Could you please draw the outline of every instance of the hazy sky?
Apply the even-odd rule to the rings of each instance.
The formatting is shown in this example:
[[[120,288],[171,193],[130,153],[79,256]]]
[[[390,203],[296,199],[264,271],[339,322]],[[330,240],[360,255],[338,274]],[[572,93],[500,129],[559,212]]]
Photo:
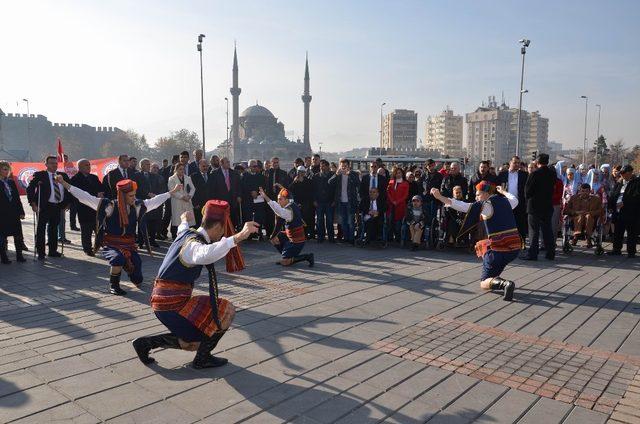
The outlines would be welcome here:
[[[30,98],[32,113],[47,115],[51,121],[116,126],[145,133],[150,141],[182,127],[200,132],[199,62],[196,47],[196,34],[205,33],[204,65],[207,148],[215,146],[226,137],[225,97],[230,97],[233,44],[237,40],[240,71],[240,111],[257,101],[271,110],[296,137],[302,137],[303,117],[302,91],[305,50],[309,52],[311,80],[311,139],[314,150],[322,141],[324,150],[337,151],[378,144],[380,102],[387,102],[386,111],[395,108],[416,109],[419,121],[418,138],[424,138],[424,120],[449,105],[457,114],[473,111],[488,95],[505,96],[508,104],[517,107],[520,71],[519,38],[525,36],[533,41],[527,55],[524,109],[541,111],[550,121],[550,138],[571,146],[582,145],[584,104],[579,95],[589,95],[589,139],[596,138],[596,102],[602,105],[601,131],[611,142],[622,137],[627,145],[639,143],[640,117],[640,1],[345,1],[54,1],[2,0],[0,11],[0,106],[4,111],[27,113],[21,98]]]

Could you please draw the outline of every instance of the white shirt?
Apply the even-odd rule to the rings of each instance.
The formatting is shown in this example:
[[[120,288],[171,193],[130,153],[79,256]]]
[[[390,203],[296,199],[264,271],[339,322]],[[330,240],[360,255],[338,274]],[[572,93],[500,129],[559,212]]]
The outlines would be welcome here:
[[[376,211],[378,211],[377,204],[377,199],[375,200],[371,200],[370,203],[370,209],[368,213],[364,216],[364,220],[367,221],[372,218],[371,213],[371,212]]]
[[[94,196],[72,185],[71,184],[69,192],[82,203],[95,210],[97,210],[100,204],[103,199]],[[150,199],[145,199],[143,202],[146,207],[148,212],[155,209],[163,204],[171,196],[169,192],[159,194]],[[113,213],[114,207],[113,201],[108,205],[105,211],[108,217]],[[136,213],[139,213],[140,206],[136,206]],[[128,205],[126,209],[130,209]]]
[[[64,198],[64,187],[62,184],[55,182],[55,180],[56,174],[47,171],[48,176],[50,185],[50,189],[51,191],[50,196],[48,200],[51,203],[60,203]],[[54,185],[55,183],[58,187],[60,191],[60,198],[58,201],[55,197],[55,192]]]
[[[468,212],[472,204],[455,199],[450,199],[452,203],[450,207],[457,211],[465,213]],[[493,215],[493,208],[489,202],[484,202],[481,212],[482,219],[487,219]],[[512,209],[516,208],[518,204],[518,200],[515,196],[508,192],[503,193],[509,202]]]
[[[284,208],[279,204],[272,200],[267,203],[268,204],[274,212],[275,214],[284,219],[288,222],[292,221],[293,217],[293,212],[292,210],[288,208]]]
[[[375,174],[370,176],[370,187],[368,188],[378,188],[378,183],[377,174]],[[375,185],[374,183],[375,181]]]
[[[125,169],[121,167],[118,167],[123,178],[127,179],[129,178],[128,173],[128,169]]]
[[[519,173],[516,169],[516,171],[509,171],[508,174],[508,181],[507,188],[508,192],[515,196],[517,199],[518,195],[518,183]]]
[[[623,198],[624,194],[628,181],[623,179],[622,185],[621,188],[620,193],[616,201],[616,209],[619,210],[621,209],[621,205],[623,205]]]
[[[236,245],[233,237],[223,237],[217,242],[212,243],[205,229],[200,226],[196,231],[205,238],[208,244],[196,243],[186,243],[181,250],[180,255],[180,259],[189,265],[206,265],[211,264],[225,257],[228,252]],[[178,235],[189,229],[188,223],[182,222],[178,228]]]

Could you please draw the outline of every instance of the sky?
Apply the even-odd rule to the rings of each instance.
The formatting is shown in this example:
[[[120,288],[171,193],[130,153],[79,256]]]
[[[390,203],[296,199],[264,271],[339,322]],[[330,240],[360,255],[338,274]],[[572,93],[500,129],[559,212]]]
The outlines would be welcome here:
[[[581,94],[589,97],[587,135],[590,141],[596,138],[597,112],[594,104],[601,104],[601,132],[610,142],[622,139],[626,145],[640,144],[640,46],[640,1],[407,1],[341,0],[263,1],[69,1],[0,0],[0,108],[7,113],[27,113],[23,98],[29,98],[31,113],[46,115],[52,122],[83,123],[95,126],[115,126],[145,134],[150,143],[182,127],[201,133],[199,64],[196,35],[205,34],[203,57],[206,136],[208,150],[226,138],[226,97],[230,97],[233,45],[237,43],[240,76],[240,111],[257,102],[271,110],[291,136],[303,137],[303,81],[305,52],[309,54],[311,85],[311,142],[314,150],[335,151],[379,145],[380,105],[385,102],[385,113],[398,107],[418,111],[418,139],[424,139],[425,119],[448,107],[458,114],[472,112],[492,94],[500,101],[503,92],[508,105],[518,106],[521,58],[518,40],[525,37],[532,41],[526,56],[524,110],[537,110],[550,119],[549,137],[568,148],[582,146],[585,108]]]

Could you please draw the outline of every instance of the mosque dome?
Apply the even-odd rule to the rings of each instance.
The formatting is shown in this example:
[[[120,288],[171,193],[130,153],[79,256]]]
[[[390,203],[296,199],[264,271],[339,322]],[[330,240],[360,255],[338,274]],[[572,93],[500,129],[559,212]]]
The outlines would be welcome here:
[[[249,107],[242,112],[240,116],[245,118],[254,117],[263,117],[274,118],[274,115],[266,108],[257,104]]]

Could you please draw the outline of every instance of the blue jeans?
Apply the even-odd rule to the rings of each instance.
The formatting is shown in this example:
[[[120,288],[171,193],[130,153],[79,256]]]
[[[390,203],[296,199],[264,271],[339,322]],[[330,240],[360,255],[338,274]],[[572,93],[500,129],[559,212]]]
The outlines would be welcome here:
[[[342,228],[343,236],[344,240],[350,242],[354,240],[354,214],[350,207],[348,202],[340,202],[338,206],[338,211]]]
[[[326,232],[328,240],[333,241],[334,237],[333,225],[334,213],[334,208],[330,202],[318,202],[316,210],[316,226],[317,236],[318,240],[324,240]]]

